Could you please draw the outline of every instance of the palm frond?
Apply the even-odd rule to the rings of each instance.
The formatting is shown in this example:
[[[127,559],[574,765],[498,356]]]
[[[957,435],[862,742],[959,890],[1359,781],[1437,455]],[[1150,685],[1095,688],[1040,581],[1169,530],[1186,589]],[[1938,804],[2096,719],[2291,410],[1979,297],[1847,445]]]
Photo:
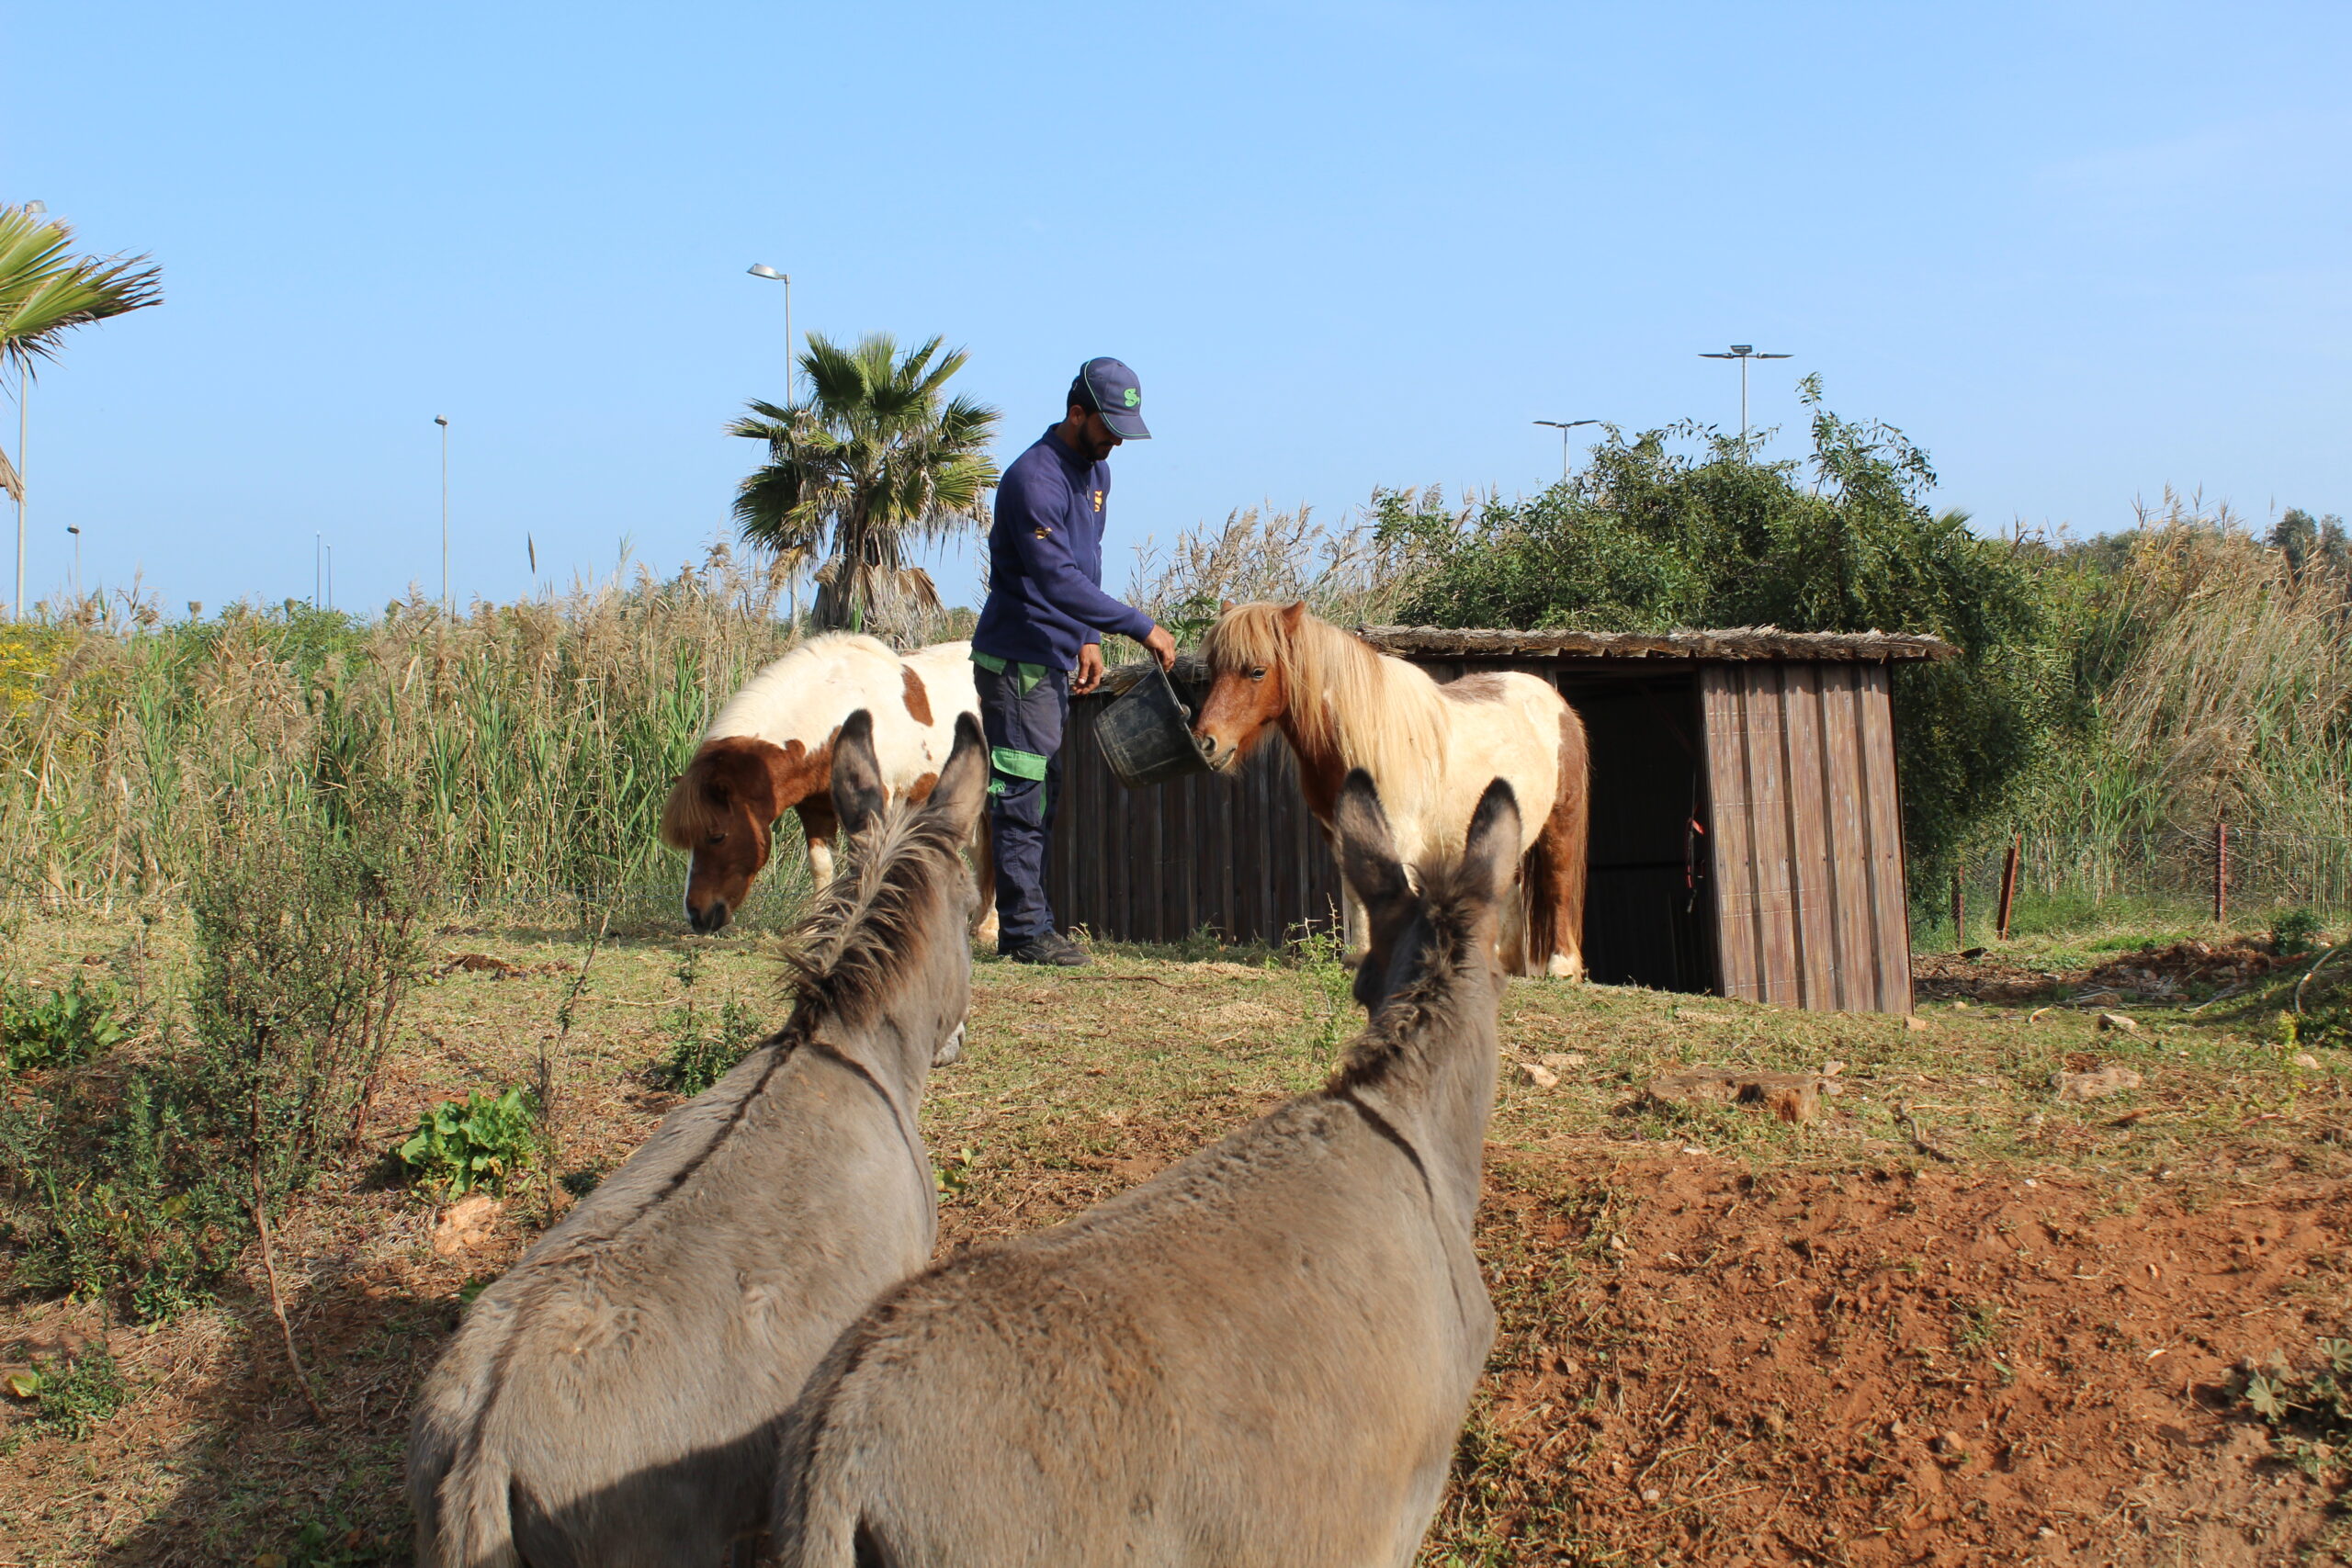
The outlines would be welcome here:
[[[0,359],[28,371],[34,359],[53,357],[66,330],[161,302],[160,269],[144,257],[74,257],[67,252],[72,230],[63,223],[40,218],[19,207],[0,207]]]

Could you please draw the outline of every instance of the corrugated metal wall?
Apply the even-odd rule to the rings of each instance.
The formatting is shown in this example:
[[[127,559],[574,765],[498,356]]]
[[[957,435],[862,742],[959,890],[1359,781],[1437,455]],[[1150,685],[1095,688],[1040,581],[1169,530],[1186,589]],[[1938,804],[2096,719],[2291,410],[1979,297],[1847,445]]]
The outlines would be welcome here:
[[[1908,938],[1887,669],[1880,663],[1702,663],[1566,660],[1556,664],[1518,660],[1423,661],[1440,681],[1474,668],[1518,668],[1553,678],[1594,710],[1595,831],[1586,943],[1597,975],[1820,1010],[1907,1011],[1911,1005]],[[1207,926],[1232,941],[1273,942],[1332,919],[1341,892],[1334,860],[1299,795],[1287,749],[1270,740],[1238,778],[1201,777],[1131,793],[1113,778],[1091,733],[1104,697],[1073,701],[1048,890],[1059,920],[1118,941],[1174,942]],[[1688,746],[1704,753],[1704,847],[1694,897],[1674,834],[1687,811]],[[1695,672],[1697,734],[1681,734],[1691,682]]]
[[[1701,692],[1706,736],[1722,993],[1728,996],[1815,1010],[1905,1012],[1911,1006],[1907,921],[1888,672],[1883,664],[1724,663],[1702,667]]]

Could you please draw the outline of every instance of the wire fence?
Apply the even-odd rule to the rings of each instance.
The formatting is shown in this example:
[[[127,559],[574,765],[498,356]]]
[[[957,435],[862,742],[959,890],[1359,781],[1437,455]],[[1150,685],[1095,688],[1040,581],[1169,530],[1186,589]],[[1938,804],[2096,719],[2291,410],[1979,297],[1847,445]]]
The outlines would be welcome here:
[[[2252,822],[2223,821],[2200,831],[2168,829],[2095,839],[2018,832],[1966,856],[1948,886],[1913,889],[1915,947],[1962,946],[2102,922],[2206,923],[2231,930],[2261,931],[2284,911],[2303,909],[2334,927],[2352,920],[2352,840]]]

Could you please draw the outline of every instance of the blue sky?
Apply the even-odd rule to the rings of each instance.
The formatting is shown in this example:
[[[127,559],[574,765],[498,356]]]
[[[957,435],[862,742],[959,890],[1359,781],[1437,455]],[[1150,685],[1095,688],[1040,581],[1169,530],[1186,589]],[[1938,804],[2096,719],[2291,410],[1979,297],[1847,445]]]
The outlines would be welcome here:
[[[69,523],[85,528],[85,581],[143,580],[167,607],[311,592],[314,531],[335,544],[338,602],[365,606],[437,577],[437,412],[453,420],[454,579],[459,596],[526,592],[526,533],[546,578],[611,570],[620,539],[663,570],[707,546],[755,449],[720,432],[746,398],[782,390],[783,290],[743,275],[755,260],[794,274],[795,326],[848,337],[875,328],[968,346],[963,386],[1005,410],[1002,459],[1035,436],[1083,356],[1118,354],[1140,371],[1157,438],[1118,455],[1109,578],[1123,584],[1133,544],[1261,500],[1340,516],[1379,484],[1536,490],[1557,476],[1559,441],[1536,418],[1737,421],[1736,370],[1696,355],[1737,340],[1795,355],[1756,375],[1753,417],[1797,445],[1796,378],[1820,373],[1834,409],[1904,427],[1980,523],[2111,530],[2168,484],[2266,518],[2276,508],[2352,511],[2345,394],[2352,360],[2352,115],[2341,94],[2352,15],[2343,5],[1272,4],[1172,7],[703,5],[116,6],[97,47],[75,7],[16,2],[1,14],[0,200],[44,199],[96,251],[150,251],[164,266],[165,305],[80,333],[32,389],[30,582],[37,595],[64,581]],[[978,592],[967,557],[940,563],[951,599]]]

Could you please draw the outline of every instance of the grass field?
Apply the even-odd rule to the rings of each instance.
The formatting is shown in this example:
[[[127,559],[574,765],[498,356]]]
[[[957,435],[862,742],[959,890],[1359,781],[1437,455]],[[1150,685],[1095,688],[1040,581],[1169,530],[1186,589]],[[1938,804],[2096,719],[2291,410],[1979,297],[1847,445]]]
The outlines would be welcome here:
[[[1794,1013],[1702,997],[1519,981],[1505,1001],[1506,1083],[1492,1130],[1481,1251],[1503,1325],[1426,1561],[1431,1563],[2334,1562],[2352,1553],[2340,1450],[2298,1467],[2245,1398],[2243,1368],[2276,1355],[2307,1376],[2320,1339],[2352,1330],[2352,1050],[2278,1045],[2275,1019],[2290,968],[2211,1005],[2109,1001],[2090,967],[2118,958],[2119,940],[2079,933],[1940,970],[1919,1018]],[[0,1563],[254,1563],[268,1568],[407,1562],[400,1471],[409,1393],[476,1284],[498,1273],[548,1219],[550,1173],[527,1172],[481,1224],[461,1229],[382,1156],[440,1100],[529,1081],[543,1055],[555,1060],[562,1146],[553,1175],[583,1181],[623,1160],[678,1097],[655,1087],[661,1062],[725,1011],[773,1020],[775,975],[757,939],[607,938],[497,921],[437,928],[440,977],[415,996],[356,1155],[297,1201],[277,1235],[277,1269],[324,1423],[293,1381],[252,1247],[210,1304],[141,1326],[116,1302],[16,1292],[0,1303],[0,1377],[44,1370],[44,1395],[0,1401]],[[980,964],[967,1057],[933,1076],[922,1125],[940,1178],[943,1249],[1053,1222],[1149,1174],[1319,1079],[1359,1020],[1328,953],[1109,952],[1078,974]],[[10,949],[18,980],[106,976],[129,998],[172,996],[187,947],[174,922],[21,920]],[[1701,1064],[1826,1073],[1844,1088],[1802,1124],[1746,1105],[1653,1103],[1643,1089],[1660,1072]],[[2129,1066],[2143,1087],[2090,1103],[2055,1098],[2052,1072]],[[158,1046],[153,1009],[111,1052],[130,1060]],[[2129,1014],[2138,1031],[2098,1030],[2098,1010]],[[8,1086],[18,1102],[43,1091],[38,1071]]]

